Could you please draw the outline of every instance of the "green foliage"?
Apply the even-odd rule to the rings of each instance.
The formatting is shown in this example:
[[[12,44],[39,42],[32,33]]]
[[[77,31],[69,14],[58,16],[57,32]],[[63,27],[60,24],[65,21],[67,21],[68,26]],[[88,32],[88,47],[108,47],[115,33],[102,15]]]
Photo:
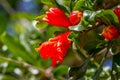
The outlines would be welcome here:
[[[88,24],[91,24],[95,22],[95,17],[100,14],[101,14],[101,10],[95,11],[85,10],[83,14],[86,21],[90,23]]]
[[[102,20],[105,24],[109,25],[112,24],[116,26],[117,28],[118,26],[118,18],[117,17],[112,10],[102,10],[101,13],[96,16],[97,17],[101,19],[101,22]]]
[[[70,26],[69,28],[70,30],[81,31],[86,30],[90,27],[94,27],[92,25],[94,24],[96,20],[95,21],[96,16],[100,14],[102,12],[100,11],[94,11],[86,10],[83,12],[83,16],[84,16],[79,24],[75,26]]]
[[[91,2],[89,1],[91,0],[78,0],[75,5],[73,9],[74,10],[85,10],[83,9],[93,10],[93,6]]]
[[[12,55],[13,54],[17,57],[19,57],[26,61],[34,63],[34,57],[30,57],[33,55],[29,53],[25,50],[24,46],[23,48],[22,45],[18,42],[21,42],[17,39],[19,38],[12,37],[6,33],[4,33],[1,38],[3,43],[6,45],[7,45],[7,46],[10,51],[11,53],[12,51]],[[18,47],[19,47],[19,48],[18,49]],[[32,58],[32,59],[31,60],[31,58]]]
[[[67,9],[65,5],[64,7],[64,5],[59,3],[59,1],[55,0],[55,5],[56,3],[57,7],[68,13],[70,13],[70,10]]]

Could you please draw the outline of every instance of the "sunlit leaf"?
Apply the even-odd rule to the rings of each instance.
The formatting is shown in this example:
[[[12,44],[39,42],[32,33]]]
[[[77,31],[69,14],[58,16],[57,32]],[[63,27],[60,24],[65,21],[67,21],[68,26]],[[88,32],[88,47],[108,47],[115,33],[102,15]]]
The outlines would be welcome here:
[[[39,28],[45,28],[49,25],[48,24],[44,22],[40,22],[36,24],[36,27]]]

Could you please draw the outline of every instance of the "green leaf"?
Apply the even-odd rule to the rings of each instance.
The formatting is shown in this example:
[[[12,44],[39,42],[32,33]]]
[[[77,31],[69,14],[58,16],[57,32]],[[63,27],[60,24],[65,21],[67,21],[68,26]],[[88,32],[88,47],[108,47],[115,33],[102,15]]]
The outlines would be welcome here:
[[[80,10],[85,3],[85,0],[78,0],[75,5],[73,9],[74,10]]]
[[[55,68],[53,72],[53,73],[56,78],[63,75],[67,74],[68,70],[68,66],[62,65],[60,66]]]
[[[85,30],[91,27],[92,27],[92,25],[96,22],[95,19],[97,15],[101,13],[101,10],[97,11],[95,11],[85,10],[83,13],[83,17],[78,25],[72,26],[69,27],[70,30],[80,31]]]
[[[42,20],[45,15],[39,15],[41,16],[37,16],[36,19],[36,20],[40,22],[42,21],[44,20]]]
[[[96,15],[100,14],[101,12],[101,10],[95,11],[85,10],[83,13],[84,19],[91,24],[96,21],[95,20]]]
[[[42,20],[45,15],[40,15],[42,16],[39,16],[35,19],[38,21],[36,25],[37,28],[45,28],[49,25],[45,22],[42,21],[44,20]]]
[[[58,0],[55,0],[55,5],[56,3],[57,7],[64,11],[68,13],[70,13],[70,10],[67,9],[65,5],[61,4],[58,2],[56,1]]]
[[[75,5],[73,9],[74,10],[93,10],[93,6],[91,2],[88,0],[78,0]]]
[[[49,25],[47,23],[43,22],[38,22],[36,25],[37,28],[45,28]]]
[[[78,33],[72,32],[68,37],[71,41],[76,42],[76,38],[78,37]]]
[[[74,10],[73,9],[74,4],[75,6],[75,1],[73,0],[63,0],[63,2],[69,9],[70,7],[70,11]]]
[[[103,21],[105,24],[111,25],[110,24],[117,26],[115,27],[118,27],[118,24],[119,22],[117,17],[113,11],[114,10],[102,10],[100,14],[96,16],[96,18],[100,18],[102,22]]]

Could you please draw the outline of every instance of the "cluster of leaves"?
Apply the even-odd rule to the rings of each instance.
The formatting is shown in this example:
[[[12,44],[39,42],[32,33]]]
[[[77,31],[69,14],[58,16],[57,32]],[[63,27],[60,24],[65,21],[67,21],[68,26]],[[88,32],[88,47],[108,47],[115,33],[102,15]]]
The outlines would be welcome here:
[[[110,42],[105,40],[101,35],[102,30],[104,26],[113,24],[118,30],[120,27],[119,23],[118,18],[113,11],[114,8],[118,5],[116,0],[115,1],[109,0],[110,1],[104,0],[100,0],[102,1],[96,0],[69,0],[71,1],[63,0],[62,1],[56,0],[50,0],[46,1],[41,0],[43,3],[52,7],[57,7],[61,9],[68,14],[72,11],[77,10],[82,11],[83,13],[83,17],[81,21],[78,25],[73,26],[69,26],[69,30],[71,30],[73,31],[69,37],[73,42],[73,45],[71,49],[73,50],[73,53],[78,54],[81,59],[82,57],[82,63],[78,63],[81,65],[74,66],[76,65],[71,65],[75,67],[70,67],[69,72],[69,78],[73,79],[74,80],[83,78],[86,79],[86,77],[89,78],[96,80],[99,76],[100,75],[100,79],[105,78],[105,79],[110,78],[110,73],[108,74],[106,74],[106,73],[103,68],[104,68],[104,64],[108,58],[110,58],[112,65],[108,65],[113,69],[109,69],[108,73],[109,72],[111,71],[112,76],[111,74],[111,79],[115,79],[115,80],[119,79],[119,75],[116,74],[119,74],[119,63],[115,64],[117,63],[116,62],[115,56],[119,56],[120,50],[119,44],[120,40],[119,38],[114,40]],[[96,55],[98,59],[97,61],[96,59],[92,62],[91,63],[91,58],[95,57]],[[92,74],[89,72],[90,68],[91,70],[91,65],[93,69],[94,68],[95,72],[94,70]],[[42,18],[40,15],[37,19],[38,19],[40,23]],[[100,74],[102,70],[103,69],[103,73],[105,73],[104,77],[101,73],[101,76]],[[114,3],[108,6],[107,5],[105,6],[106,3]],[[117,70],[116,71],[114,67],[115,65],[116,64],[116,66]],[[86,57],[85,53],[87,56],[91,56],[90,57]],[[113,73],[115,70],[115,74]],[[38,24],[41,25],[41,23]],[[112,54],[112,55],[110,54],[111,52]],[[99,56],[99,57],[97,56],[98,54]],[[88,75],[87,72],[87,70],[88,71]],[[102,53],[100,52],[103,51]],[[97,63],[98,65],[95,64]],[[75,50],[74,48],[75,46]],[[105,49],[107,50],[104,50]],[[85,60],[86,59],[88,60]],[[90,74],[92,75],[89,75]]]
[[[110,78],[110,74],[112,80],[118,80],[120,75],[120,70],[119,72],[120,66],[119,60],[120,54],[120,39],[116,39],[109,43],[100,35],[103,27],[110,24],[114,25],[119,28],[118,20],[116,15],[115,15],[113,11],[113,7],[116,7],[120,1],[118,0],[37,0],[37,5],[40,6],[42,5],[41,12],[41,16],[38,16],[38,14],[34,14],[19,12],[15,12],[11,14],[7,13],[2,5],[0,7],[0,40],[0,75],[3,80],[17,80],[15,79],[24,80],[33,80],[31,79],[40,80],[47,80],[51,79],[64,80],[67,78],[73,80],[81,79],[90,80],[94,79],[95,80],[97,79],[99,74],[100,74],[99,79],[103,79],[105,80]],[[52,71],[53,75],[52,76],[45,73],[52,67],[49,67],[51,63],[50,60],[42,60],[38,53],[34,50],[38,45],[40,41],[41,42],[45,41],[54,36],[66,30],[59,27],[54,27],[44,22],[42,22],[42,19],[49,7],[57,7],[63,10],[68,15],[71,11],[75,10],[79,10],[83,12],[83,16],[84,16],[79,24],[75,26],[70,26],[69,29],[73,31],[69,37],[73,42],[73,46],[70,49],[70,50],[66,56],[62,65],[56,66],[54,70]],[[16,1],[11,1],[7,3],[14,8],[15,8]],[[106,71],[104,68],[105,63],[109,65],[110,69]],[[38,22],[35,27],[33,24],[35,23],[34,19],[37,17]],[[104,54],[109,52],[109,49],[111,54],[107,56]],[[108,6],[107,7],[106,3],[113,3]],[[108,58],[111,61],[107,62]],[[113,63],[112,64],[111,66],[109,62]],[[68,71],[68,67],[69,69],[69,74]],[[106,46],[108,46],[107,50]]]

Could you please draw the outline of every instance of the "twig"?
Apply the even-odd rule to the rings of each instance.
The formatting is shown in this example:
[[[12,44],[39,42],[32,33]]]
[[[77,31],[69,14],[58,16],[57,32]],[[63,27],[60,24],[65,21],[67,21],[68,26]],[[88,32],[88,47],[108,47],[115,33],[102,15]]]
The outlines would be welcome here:
[[[101,61],[100,65],[97,71],[96,70],[94,77],[93,75],[93,80],[97,80],[97,78],[98,78],[100,73],[101,73],[103,65],[108,53],[109,53],[110,45],[109,41],[108,43],[107,50],[104,56]]]
[[[13,9],[6,0],[0,0],[0,3],[3,7],[8,13],[9,14],[11,15],[12,14],[15,12]]]
[[[23,67],[28,69],[29,68],[33,68],[39,70],[39,71],[44,73],[46,71],[38,67],[34,66],[31,65],[25,62],[21,61],[13,60],[13,59],[0,56],[0,60],[1,60],[14,63],[21,65]]]
[[[49,68],[45,70],[39,67],[34,66],[25,62],[21,61],[14,60],[10,58],[5,58],[7,57],[0,56],[0,60],[1,60],[14,63],[22,66],[22,67],[27,68],[25,69],[31,68],[39,70],[42,76],[42,78],[46,80],[53,79],[53,75],[52,72],[54,68],[53,67],[49,67]]]

